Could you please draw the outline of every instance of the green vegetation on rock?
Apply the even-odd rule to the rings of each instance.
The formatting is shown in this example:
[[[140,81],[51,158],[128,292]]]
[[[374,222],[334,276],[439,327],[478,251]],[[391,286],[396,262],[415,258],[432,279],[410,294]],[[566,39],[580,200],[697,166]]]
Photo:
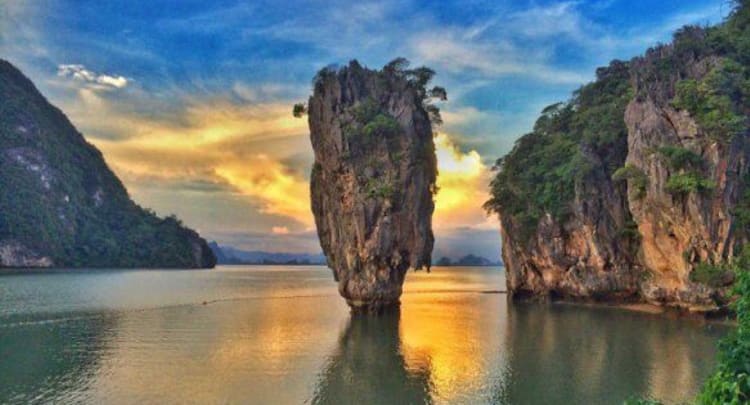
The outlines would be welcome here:
[[[704,159],[698,154],[686,148],[678,146],[669,145],[667,146],[663,146],[658,149],[658,152],[666,159],[668,167],[673,171],[697,169],[701,168],[704,163]]]
[[[520,225],[522,237],[530,237],[543,215],[550,214],[557,220],[563,220],[571,211],[571,203],[575,195],[576,184],[582,182],[595,166],[591,153],[609,158],[603,159],[604,169],[610,176],[623,165],[626,148],[627,131],[623,118],[626,105],[632,96],[629,84],[629,68],[627,62],[613,61],[608,68],[598,68],[596,81],[580,88],[568,102],[554,104],[544,109],[532,132],[519,138],[511,152],[496,162],[497,175],[491,183],[492,198],[483,205],[490,212],[502,213]]]
[[[690,274],[690,280],[699,283],[712,287],[721,287],[727,284],[727,280],[733,280],[732,274],[734,273],[732,267],[725,264],[712,264],[703,262],[698,264],[697,264]]]
[[[615,181],[629,181],[630,189],[634,191],[634,196],[639,199],[644,197],[645,195],[648,184],[648,178],[642,169],[630,164],[626,164],[626,165],[618,169],[613,173],[612,178]]]
[[[370,198],[391,199],[394,195],[396,191],[391,183],[384,179],[371,179],[373,178],[367,180],[366,188],[365,189],[367,197]]]
[[[204,240],[174,217],[159,218],[152,212],[142,208],[131,200],[121,182],[107,166],[100,152],[84,140],[60,110],[49,104],[26,77],[8,62],[0,60],[0,191],[0,246],[10,247],[18,257],[5,265],[19,265],[24,257],[48,258],[51,265],[63,267],[211,267],[216,260]]]
[[[693,172],[692,172],[671,175],[666,182],[665,188],[669,193],[683,196],[695,192],[709,192],[715,188],[715,184],[711,181]]]
[[[670,194],[681,196],[685,196],[690,193],[696,192],[705,193],[714,189],[715,185],[712,181],[706,178],[702,173],[704,170],[704,159],[698,154],[686,148],[679,146],[668,145],[660,147],[657,151],[665,158],[668,167],[672,172],[666,183],[665,188]]]
[[[676,96],[672,103],[675,108],[687,110],[700,126],[712,139],[724,142],[730,141],[734,136],[747,130],[747,120],[742,111],[750,105],[750,82],[747,69],[734,60],[726,59],[713,69],[700,81],[689,79],[676,83]]]
[[[697,402],[704,405],[743,404],[750,403],[750,248],[746,247],[741,256],[736,259],[732,266],[738,277],[733,289],[736,299],[731,305],[737,316],[737,329],[729,336],[722,341],[719,347],[719,363],[715,372],[704,385]]]
[[[352,107],[351,112],[352,120],[344,124],[342,129],[344,133],[345,138],[349,140],[356,140],[365,146],[373,144],[379,138],[385,138],[387,139],[395,137],[401,129],[397,120],[393,117],[375,100],[369,98]]]
[[[675,36],[675,54],[683,58],[691,58],[714,57],[715,61],[707,75],[700,80],[688,79],[677,82],[675,86],[675,97],[672,103],[674,107],[688,111],[700,126],[712,139],[722,142],[728,142],[735,136],[748,130],[746,113],[750,107],[750,71],[747,67],[750,63],[750,4],[745,0],[734,1],[736,6],[729,18],[722,24],[707,28],[688,26],[680,30]]]

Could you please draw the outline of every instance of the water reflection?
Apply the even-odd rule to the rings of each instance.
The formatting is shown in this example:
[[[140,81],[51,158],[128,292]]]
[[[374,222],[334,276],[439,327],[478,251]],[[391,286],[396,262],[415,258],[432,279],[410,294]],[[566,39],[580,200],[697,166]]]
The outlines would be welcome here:
[[[359,404],[410,404],[431,403],[430,368],[407,368],[399,335],[400,311],[395,311],[381,316],[352,316],[347,326],[341,335],[338,347],[321,374],[312,400],[313,404],[339,404],[343,402]]]
[[[339,308],[338,301],[313,298],[278,298],[164,308],[156,311],[130,312],[122,316],[109,350],[109,361],[98,367],[95,387],[87,397],[91,403],[109,403],[114,398],[126,398],[133,403],[248,403],[299,403],[309,395],[309,378],[323,367],[324,354],[330,353],[336,345],[336,334],[347,308]]]
[[[617,404],[634,395],[648,395],[670,402],[682,402],[691,398],[712,367],[716,339],[725,332],[724,328],[704,323],[696,324],[686,319],[671,319],[609,308],[592,308],[570,305],[544,305],[516,303],[508,306],[507,340],[510,351],[507,373],[499,382],[494,400],[503,403],[536,404],[565,403],[573,399],[578,403]]]
[[[429,370],[431,392],[432,398],[441,403],[475,403],[488,400],[488,389],[506,363],[506,353],[505,336],[503,332],[506,315],[502,308],[505,296],[497,294],[463,293],[416,294],[405,298],[400,328],[403,352],[408,368]]]
[[[504,295],[483,293],[502,285],[497,272],[462,268],[438,269],[432,274],[411,274],[400,311],[380,317],[350,317],[325,269],[297,271],[253,268],[206,272],[101,274],[49,277],[45,275],[0,279],[0,402],[115,403],[350,403],[358,405],[385,403],[498,403],[521,404],[575,403],[618,404],[631,395],[649,395],[672,402],[688,401],[713,366],[716,342],[727,330],[721,327],[613,309],[565,305],[509,304]],[[91,293],[116,283],[119,294]],[[148,306],[139,299],[124,299],[137,294],[148,297]],[[214,296],[233,299],[209,302]]]
[[[107,338],[117,320],[111,316],[78,316],[73,318],[66,318],[50,320],[18,320],[0,325],[0,403],[42,403],[53,402],[64,392],[68,402],[75,402],[81,399],[87,390],[94,382],[97,369],[103,360],[102,354],[106,352]]]

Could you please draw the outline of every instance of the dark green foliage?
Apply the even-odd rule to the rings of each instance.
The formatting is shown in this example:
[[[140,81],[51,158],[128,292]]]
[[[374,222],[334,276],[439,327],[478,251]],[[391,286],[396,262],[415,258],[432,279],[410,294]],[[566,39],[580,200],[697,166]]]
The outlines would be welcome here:
[[[386,139],[389,145],[397,140],[395,138],[401,130],[401,127],[397,120],[390,115],[376,100],[369,98],[349,108],[354,119],[346,122],[342,126],[342,130],[346,138],[351,141],[356,141],[360,149],[366,150],[374,145],[380,139]]]
[[[687,110],[696,120],[702,129],[714,139],[723,142],[728,142],[733,137],[748,130],[747,112],[750,107],[750,71],[747,67],[750,63],[750,10],[746,1],[734,1],[735,9],[724,23],[710,28],[686,27],[681,32],[700,32],[700,34],[675,36],[676,53],[684,54],[687,49],[697,58],[709,56],[717,56],[721,58],[720,63],[716,66],[701,80],[684,80],[676,84],[673,105],[677,108]]]
[[[439,108],[432,102],[436,100],[447,101],[447,93],[445,88],[438,86],[428,89],[427,87],[435,75],[435,71],[425,66],[409,69],[410,62],[406,58],[398,57],[387,64],[378,72],[379,78],[384,86],[389,86],[396,82],[404,81],[414,92],[417,99],[427,113],[432,125],[442,125],[442,120]],[[313,85],[317,88],[328,80],[334,80],[339,69],[332,64],[318,71],[313,80]],[[297,103],[293,109],[293,116],[300,117],[308,110],[303,103]],[[374,111],[383,113],[383,106],[379,106],[379,100],[372,100],[374,109],[363,112],[370,113]],[[357,60],[351,60],[348,69],[363,69]],[[367,123],[376,116],[367,114],[367,118],[358,116],[357,120],[361,123]]]
[[[362,129],[363,134],[368,138],[377,137],[390,137],[396,135],[400,129],[400,124],[392,116],[380,113],[374,119],[367,123]]]
[[[734,136],[747,130],[747,120],[744,114],[744,110],[750,107],[750,81],[747,69],[732,59],[727,59],[717,67],[713,69],[700,81],[690,79],[678,82],[676,86],[676,96],[672,103],[675,108],[683,109],[689,112],[703,130],[713,139],[724,142],[730,141]]]
[[[712,191],[715,187],[715,185],[712,181],[708,180],[693,172],[683,173],[671,175],[667,181],[665,188],[669,193],[676,195],[681,195],[683,196],[693,192],[698,192],[703,193]]]
[[[313,87],[317,88],[328,80],[335,78],[338,68],[335,64],[331,64],[319,70],[313,78],[312,81]]]
[[[365,191],[367,198],[375,198],[387,200],[392,198],[395,194],[395,188],[391,183],[384,179],[371,178],[367,180]]]
[[[447,101],[447,92],[445,88],[438,86],[434,86],[428,93],[430,97],[439,99],[439,100],[443,101]]]
[[[354,106],[351,110],[353,116],[356,121],[361,124],[366,124],[380,114],[383,114],[382,109],[378,102],[371,98],[365,100]]]
[[[293,106],[293,116],[297,118],[301,117],[307,113],[307,108],[305,104],[303,103],[298,103]]]
[[[725,264],[712,264],[703,262],[696,265],[690,274],[690,281],[700,283],[715,288],[723,286],[730,275],[727,274],[733,272],[731,267]]]
[[[398,57],[388,63],[384,66],[383,71],[389,73],[394,74],[402,72],[407,69],[410,64],[407,58],[402,57]]]
[[[669,145],[658,148],[658,152],[665,158],[668,166],[673,171],[699,169],[704,165],[704,160],[700,155],[687,149],[682,147]]]
[[[668,167],[673,172],[668,179],[665,187],[666,191],[674,195],[685,196],[690,193],[695,192],[703,193],[712,191],[715,187],[715,184],[701,174],[705,163],[703,158],[694,152],[682,147],[669,145],[661,147],[657,150],[665,159]]]
[[[205,265],[213,265],[213,254],[195,232],[185,227],[174,217],[162,219],[132,202],[122,184],[107,166],[98,150],[86,142],[70,123],[63,113],[48,103],[28,79],[7,62],[0,60],[0,243],[14,243],[52,259],[56,266],[71,267],[197,267],[193,242],[202,244],[200,258]]]
[[[597,71],[597,81],[580,88],[569,102],[554,104],[545,108],[535,124],[533,132],[520,138],[510,153],[496,162],[498,173],[491,183],[492,198],[484,204],[486,210],[503,214],[504,218],[511,219],[518,225],[521,238],[525,239],[531,236],[542,216],[548,213],[558,220],[562,220],[571,212],[570,204],[575,194],[576,184],[582,182],[595,168],[594,164],[583,150],[587,149],[602,157],[606,165],[603,169],[610,175],[623,165],[627,147],[627,131],[623,119],[625,108],[630,98],[628,64],[614,60],[608,68],[602,68]]]
[[[733,264],[737,278],[733,291],[737,299],[731,305],[737,315],[737,329],[720,343],[719,362],[716,372],[705,383],[698,397],[698,403],[707,405],[734,404],[745,404],[750,403],[750,248],[746,247],[740,256]]]
[[[645,173],[639,168],[629,164],[626,165],[616,170],[611,178],[615,181],[628,181],[634,196],[639,199],[644,197],[648,183],[648,179]]]

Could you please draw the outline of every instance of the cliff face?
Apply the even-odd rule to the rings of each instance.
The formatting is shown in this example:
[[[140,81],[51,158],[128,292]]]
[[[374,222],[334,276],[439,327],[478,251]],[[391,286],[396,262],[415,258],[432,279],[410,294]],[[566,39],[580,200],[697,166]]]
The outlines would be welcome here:
[[[594,299],[627,299],[638,292],[639,268],[633,254],[637,250],[636,241],[627,230],[633,226],[627,203],[627,185],[612,180],[612,169],[624,165],[627,148],[626,127],[620,119],[601,125],[597,122],[603,117],[621,116],[629,97],[629,64],[616,62],[607,68],[598,69],[597,82],[582,89],[576,99],[567,104],[556,104],[545,109],[533,132],[521,138],[512,152],[498,162],[501,171],[493,182],[493,198],[485,207],[500,214],[503,258],[509,292],[518,297],[540,296],[563,297],[584,297]]]
[[[0,60],[0,267],[214,267],[215,258],[205,241],[195,232],[185,227],[174,217],[162,219],[133,203],[119,180],[107,166],[100,152],[83,138],[61,111],[47,102],[30,80],[8,62]]]
[[[597,81],[582,88],[569,103],[545,112],[532,133],[523,137],[509,155],[497,162],[500,171],[493,183],[493,198],[485,206],[500,215],[508,289],[516,297],[542,297],[602,300],[639,300],[700,310],[713,310],[726,304],[727,287],[734,279],[723,265],[730,262],[748,237],[750,150],[747,125],[747,86],[750,76],[721,34],[727,25],[706,30],[689,26],[677,33],[673,44],[658,47],[629,62],[617,62],[597,72]],[[552,152],[569,153],[574,157],[544,166],[536,177],[520,171],[535,171],[533,162],[523,160],[522,154],[552,156]],[[523,211],[517,201],[528,199],[530,214]],[[561,186],[557,196],[547,192]],[[560,150],[559,143],[571,147],[566,151]],[[546,172],[564,173],[556,177]]]
[[[644,299],[657,302],[673,302],[698,307],[711,307],[722,301],[721,290],[699,283],[691,282],[690,274],[698,263],[713,263],[731,260],[745,241],[747,230],[734,214],[746,187],[745,182],[749,167],[750,151],[746,129],[728,139],[719,139],[699,124],[689,111],[674,108],[675,90],[677,81],[706,81],[709,75],[721,70],[727,61],[714,55],[695,55],[672,80],[657,83],[641,83],[640,76],[648,73],[658,61],[674,56],[674,49],[667,49],[652,52],[635,63],[634,70],[636,91],[645,93],[646,97],[634,99],[628,106],[625,115],[628,132],[629,150],[626,163],[642,171],[649,180],[641,197],[631,192],[629,206],[642,237],[641,262],[650,272],[641,289]],[[673,192],[670,181],[691,172],[706,184],[706,188],[690,192]],[[690,167],[677,165],[661,153],[666,148],[685,151],[698,162]],[[732,276],[726,275],[720,284],[731,284]],[[697,33],[699,39],[704,35]]]
[[[436,176],[436,162],[430,116],[426,110],[424,85],[426,80],[415,77],[411,72],[392,67],[377,71],[366,69],[353,60],[347,67],[336,70],[328,69],[321,71],[316,79],[314,91],[308,104],[310,135],[315,157],[311,180],[312,206],[320,242],[341,294],[354,310],[375,310],[398,303],[407,269],[429,268],[434,239],[431,228],[431,217],[434,209],[433,198]]]

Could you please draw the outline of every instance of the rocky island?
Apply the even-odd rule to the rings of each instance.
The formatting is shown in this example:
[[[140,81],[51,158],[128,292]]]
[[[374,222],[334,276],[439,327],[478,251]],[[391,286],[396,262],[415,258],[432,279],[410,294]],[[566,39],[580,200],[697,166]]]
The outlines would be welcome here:
[[[579,89],[570,101],[546,107],[531,133],[520,138],[511,152],[497,162],[498,173],[491,186],[492,197],[484,207],[500,216],[504,260],[509,292],[516,298],[525,297],[611,301],[633,300],[678,307],[696,311],[710,311],[723,308],[729,300],[728,288],[736,278],[729,266],[748,239],[750,228],[750,144],[748,140],[748,114],[750,110],[750,81],[747,8],[740,8],[723,24],[713,27],[686,26],[677,32],[672,43],[651,48],[645,55],[627,62],[617,61],[597,71],[595,81]]]
[[[205,240],[174,217],[161,218],[133,202],[121,182],[108,167],[99,151],[85,140],[63,113],[44,98],[29,79],[8,62],[0,59],[0,267],[46,267],[193,268],[214,267],[215,258]]]
[[[354,60],[343,68],[326,68],[320,71],[314,80],[314,91],[307,104],[295,105],[295,116],[307,113],[315,160],[311,177],[311,192],[312,208],[322,249],[338,283],[338,290],[354,311],[376,312],[398,304],[405,275],[409,269],[429,268],[434,240],[431,226],[437,169],[432,125],[440,122],[439,110],[430,100],[446,98],[445,90],[439,87],[426,89],[435,72],[425,67],[410,70],[405,59],[396,59],[379,71],[367,69]]]

